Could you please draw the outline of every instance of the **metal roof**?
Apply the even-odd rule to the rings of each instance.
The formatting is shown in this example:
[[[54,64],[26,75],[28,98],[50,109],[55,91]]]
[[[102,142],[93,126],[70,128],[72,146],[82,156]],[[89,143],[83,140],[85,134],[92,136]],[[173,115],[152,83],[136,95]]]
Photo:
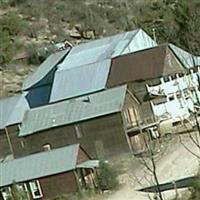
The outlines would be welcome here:
[[[60,51],[53,54],[48,57],[38,68],[34,73],[27,77],[23,83],[23,85],[22,89],[25,90],[26,90],[33,86],[41,80],[57,65],[64,57],[69,51],[69,49],[61,51]]]
[[[55,74],[55,78],[54,80],[50,102],[54,102],[62,99],[66,99],[77,96],[85,94],[91,92],[98,91],[106,87],[106,83],[105,81],[108,77],[111,59],[117,56],[126,54],[131,52],[135,52],[140,50],[149,48],[157,46],[156,42],[149,37],[142,29],[138,29],[133,31],[123,33],[109,37],[104,38],[81,44],[74,47],[72,49],[63,61],[63,62],[58,65],[58,69]],[[94,77],[96,78],[95,83],[94,82]],[[84,86],[87,85],[87,87]]]
[[[72,49],[68,55],[60,65],[58,71],[60,70],[64,70],[92,63],[103,60],[107,58],[111,58],[113,53],[115,53],[115,50],[117,50],[118,54],[121,54],[128,44],[138,32],[138,30],[133,30],[135,31],[127,32],[123,33],[109,37],[104,38],[92,41],[87,43],[83,43],[72,48]],[[123,45],[117,45],[120,41]]]
[[[77,143],[76,145],[72,145],[65,147],[52,150],[40,153],[30,155],[20,158],[5,162],[1,163],[0,164],[0,187],[1,187],[13,184],[13,182],[17,183],[37,179],[43,177],[57,174],[65,172],[72,170],[76,168],[79,146]]]
[[[18,95],[0,100],[0,129],[4,129],[7,126],[19,123],[22,121],[25,111],[29,109],[29,107],[28,102],[27,102],[25,97],[25,93],[21,95]]]
[[[99,160],[88,160],[84,162],[78,165],[77,164],[77,168],[86,168],[84,169],[88,168],[90,169],[93,168],[100,166],[99,165]]]
[[[72,48],[68,55],[59,66],[59,67],[58,71],[72,68],[100,61],[108,58],[112,58],[121,55],[134,52],[148,48],[152,47],[157,46],[157,43],[153,40],[141,29],[137,29],[132,31],[128,32],[121,33],[113,36],[103,38],[88,42],[89,43],[83,43]]]
[[[117,57],[112,60],[112,65],[110,70],[109,77],[107,83],[108,87],[110,87],[121,84],[138,80],[145,80],[150,78],[154,78],[163,75],[166,53],[166,47],[167,46],[164,45],[135,53],[125,55]]]
[[[74,99],[69,100],[56,103],[32,109],[27,112],[24,117],[20,131],[19,136],[25,136],[42,131],[48,129],[81,121],[113,113],[121,111],[123,106],[126,92],[127,85],[122,86],[106,90],[101,92],[88,95]]]
[[[172,44],[169,44],[169,46],[172,50],[183,65],[187,68],[191,68],[198,65],[199,67],[200,63],[200,56],[195,56],[180,48]]]
[[[102,90],[105,88],[106,83],[109,72],[110,66],[110,60],[108,59],[102,61],[90,64],[75,68],[74,69],[58,71],[55,76],[51,94],[50,98],[50,102],[55,102],[59,100],[60,100],[90,93],[97,91]]]

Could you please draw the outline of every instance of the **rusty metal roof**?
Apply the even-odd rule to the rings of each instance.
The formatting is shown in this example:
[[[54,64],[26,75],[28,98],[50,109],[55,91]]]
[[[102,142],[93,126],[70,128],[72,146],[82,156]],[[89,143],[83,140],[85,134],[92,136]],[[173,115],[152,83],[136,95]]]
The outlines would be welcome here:
[[[168,47],[168,45],[160,45],[160,46],[134,53],[121,56],[112,59],[112,63],[107,84],[108,87],[138,80],[145,80],[162,76],[169,72],[170,74],[170,70],[168,68],[165,72],[165,64]]]

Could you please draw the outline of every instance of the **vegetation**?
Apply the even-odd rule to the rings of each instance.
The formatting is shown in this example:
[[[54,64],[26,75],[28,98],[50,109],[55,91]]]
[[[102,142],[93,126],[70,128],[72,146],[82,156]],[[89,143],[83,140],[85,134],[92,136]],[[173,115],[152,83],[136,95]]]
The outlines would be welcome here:
[[[70,31],[76,31],[81,39],[90,39],[107,35],[111,35],[123,31],[128,31],[140,27],[152,36],[156,36],[158,42],[171,42],[183,48],[191,51],[195,53],[199,52],[200,41],[199,34],[200,13],[198,11],[200,7],[200,2],[196,0],[157,0],[151,1],[143,0],[139,1],[125,0],[85,0],[81,1],[77,0],[60,0],[56,1],[48,0],[35,1],[29,0],[0,0],[0,8],[11,10],[5,14],[0,16],[0,64],[8,64],[19,49],[15,42],[21,37],[25,37],[25,41],[20,42],[24,47],[29,40],[31,44],[38,41],[44,45],[48,42],[52,41],[59,42],[67,39],[72,40]],[[92,32],[92,35],[88,34],[88,32]],[[46,36],[47,41],[43,40]]]
[[[12,192],[8,199],[9,200],[27,200],[28,195],[24,190],[20,190],[18,186],[15,184],[13,184],[12,187]]]
[[[200,178],[199,175],[197,180],[193,182],[191,189],[190,187],[191,195],[191,196],[189,200],[199,200],[200,198]]]
[[[97,184],[100,190],[104,191],[105,190],[111,190],[116,189],[119,183],[118,184],[117,175],[117,171],[107,163],[103,162],[100,162],[99,168],[99,172],[97,178],[96,176]]]

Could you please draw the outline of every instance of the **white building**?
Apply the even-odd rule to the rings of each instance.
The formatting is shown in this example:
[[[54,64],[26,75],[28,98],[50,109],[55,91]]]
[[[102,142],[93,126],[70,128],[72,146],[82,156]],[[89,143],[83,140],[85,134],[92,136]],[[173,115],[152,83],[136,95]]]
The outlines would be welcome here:
[[[189,74],[187,75],[180,76],[176,73],[176,77],[169,76],[164,78],[160,78],[160,84],[152,86],[146,85],[148,93],[152,97],[151,104],[153,112],[157,120],[159,121],[167,119],[177,119],[175,118],[185,119],[189,117],[190,115],[190,111],[194,111],[194,104],[200,102],[199,80],[200,76],[200,69],[199,67],[196,73],[193,69],[191,69]]]

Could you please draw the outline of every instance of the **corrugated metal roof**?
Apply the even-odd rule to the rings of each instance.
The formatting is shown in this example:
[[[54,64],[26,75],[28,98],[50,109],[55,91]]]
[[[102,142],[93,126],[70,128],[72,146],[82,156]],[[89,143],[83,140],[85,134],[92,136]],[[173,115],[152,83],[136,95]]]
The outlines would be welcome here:
[[[0,100],[0,129],[2,129],[6,127],[7,126],[19,123],[22,121],[25,111],[29,109],[29,107],[28,102],[27,102],[25,97],[25,93],[21,95],[18,95]]]
[[[146,79],[158,77],[163,75],[163,73],[167,48],[167,46],[166,45],[162,45],[157,47],[135,53],[125,55],[117,57],[112,60],[112,65],[110,70],[109,77],[107,82],[107,86],[110,87],[121,84],[138,80],[146,80]]]
[[[138,29],[131,31],[122,33],[112,36],[99,39],[78,45],[72,48],[68,55],[60,65],[59,63],[59,67],[58,71],[60,70],[64,70],[96,62],[106,59],[115,57],[116,56],[123,55],[124,53],[128,53],[135,52],[140,50],[157,46],[157,43],[148,36],[144,31],[140,29]]]
[[[44,152],[31,155],[10,161],[0,163],[0,187],[10,185],[14,182],[18,183],[27,181],[32,180],[43,177],[57,174],[69,171],[76,168],[77,158],[79,147],[78,143],[77,145],[72,145],[65,147]]]
[[[37,83],[41,80],[57,65],[64,57],[69,51],[69,49],[61,51],[60,51],[53,54],[48,57],[38,68],[34,73],[27,77],[23,83],[23,85],[22,89],[25,90],[29,89],[31,87]]]
[[[104,38],[96,40],[73,47],[66,58],[58,65],[58,69],[55,74],[55,78],[54,80],[50,102],[54,102],[62,99],[66,99],[77,96],[87,94],[85,93],[91,92],[98,91],[105,88],[106,84],[105,80],[108,78],[108,74],[111,61],[111,59],[117,56],[133,52],[152,47],[157,46],[156,42],[151,39],[142,29],[138,29],[133,31],[123,33],[109,37]],[[63,91],[61,88],[66,88],[67,90]],[[95,83],[94,82],[94,77],[96,78]],[[87,87],[83,86],[87,85]]]
[[[110,89],[97,93],[78,98],[60,102],[46,106],[41,107],[29,110],[25,115],[20,131],[19,136],[25,136],[42,131],[47,129],[69,124],[105,115],[113,113],[118,112],[122,109],[124,102],[126,91],[127,85],[122,86]]]
[[[59,100],[60,100],[90,93],[97,91],[102,90],[105,88],[106,83],[109,72],[110,66],[110,59],[86,65],[69,70],[65,70],[59,71],[57,72],[55,77],[51,95],[50,100],[50,102],[55,102]]]
[[[187,68],[191,68],[198,65],[199,67],[200,63],[200,56],[195,56],[180,48],[172,44],[169,44],[169,46],[172,50],[183,65]]]

